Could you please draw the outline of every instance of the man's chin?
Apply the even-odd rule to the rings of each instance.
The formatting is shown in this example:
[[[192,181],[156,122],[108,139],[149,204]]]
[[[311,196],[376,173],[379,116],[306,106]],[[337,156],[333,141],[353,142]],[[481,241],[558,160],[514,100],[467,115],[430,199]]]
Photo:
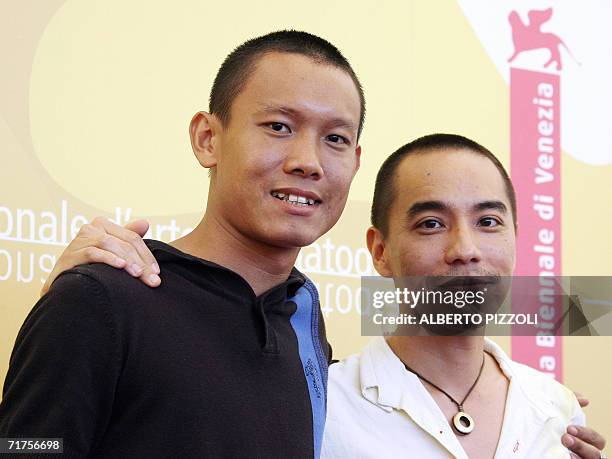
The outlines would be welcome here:
[[[289,249],[291,248],[296,249],[300,249],[308,246],[315,242],[323,233],[312,231],[300,230],[302,231],[289,231],[267,234],[266,241],[269,245],[280,248]]]

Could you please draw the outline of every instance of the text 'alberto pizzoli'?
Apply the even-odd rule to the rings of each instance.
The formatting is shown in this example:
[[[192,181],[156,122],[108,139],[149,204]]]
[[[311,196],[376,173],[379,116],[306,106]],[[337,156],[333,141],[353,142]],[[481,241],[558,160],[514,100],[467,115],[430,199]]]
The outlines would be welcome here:
[[[446,313],[426,313],[417,315],[402,313],[388,316],[381,313],[377,313],[372,316],[372,320],[375,325],[440,325],[469,326],[504,325],[538,325],[538,314],[508,314],[504,313],[492,314],[493,313],[481,314],[476,313],[470,314]]]

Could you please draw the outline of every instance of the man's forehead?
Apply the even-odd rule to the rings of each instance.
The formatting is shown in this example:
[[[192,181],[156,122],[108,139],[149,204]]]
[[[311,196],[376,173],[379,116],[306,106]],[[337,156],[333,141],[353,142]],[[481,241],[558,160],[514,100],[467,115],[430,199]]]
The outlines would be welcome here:
[[[360,112],[360,103],[359,94],[354,82],[347,72],[330,64],[320,62],[310,57],[292,53],[271,52],[262,56],[255,62],[253,71],[243,91],[248,93],[260,109],[281,108],[287,110],[319,110],[326,109],[335,111],[339,117],[350,119],[352,123],[358,123]]]
[[[486,157],[469,151],[453,150],[442,150],[444,151],[420,152],[409,155],[399,164],[394,182],[396,195],[400,196],[404,204],[409,206],[413,203],[418,202],[433,201],[445,203],[450,207],[454,205],[472,207],[480,202],[491,201],[501,201],[509,205],[504,182],[500,173],[492,162]]]

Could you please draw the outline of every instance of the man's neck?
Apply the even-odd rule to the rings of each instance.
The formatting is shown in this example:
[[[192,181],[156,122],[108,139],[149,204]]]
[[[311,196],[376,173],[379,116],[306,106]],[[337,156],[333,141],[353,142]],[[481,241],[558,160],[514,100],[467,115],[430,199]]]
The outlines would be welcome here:
[[[458,337],[436,336],[391,336],[387,341],[392,350],[405,364],[428,380],[433,382],[449,393],[459,396],[466,393],[478,375],[483,360],[484,350],[484,336],[464,336]]]
[[[191,233],[171,243],[171,245],[182,251],[218,264],[227,268],[241,275],[251,287],[257,296],[285,281],[289,276],[299,252],[299,248],[284,248],[274,247],[255,241],[249,240],[224,228],[222,224],[212,217],[205,215],[203,219]]]

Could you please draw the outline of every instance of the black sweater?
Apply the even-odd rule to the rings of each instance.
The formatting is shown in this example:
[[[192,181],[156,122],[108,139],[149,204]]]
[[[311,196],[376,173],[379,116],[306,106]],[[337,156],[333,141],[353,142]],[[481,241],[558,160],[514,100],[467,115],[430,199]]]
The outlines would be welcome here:
[[[237,274],[218,265],[186,254],[160,242],[146,241],[161,266],[163,283],[153,290],[122,271],[100,264],[82,266],[60,275],[49,292],[33,308],[18,335],[5,382],[0,412],[0,437],[63,437],[65,457],[263,457],[312,458],[319,447],[324,419],[327,364],[330,357],[317,297],[311,283],[295,269],[287,281],[256,298],[250,286]],[[294,323],[300,300],[310,318]],[[313,355],[299,339],[311,336]]]

